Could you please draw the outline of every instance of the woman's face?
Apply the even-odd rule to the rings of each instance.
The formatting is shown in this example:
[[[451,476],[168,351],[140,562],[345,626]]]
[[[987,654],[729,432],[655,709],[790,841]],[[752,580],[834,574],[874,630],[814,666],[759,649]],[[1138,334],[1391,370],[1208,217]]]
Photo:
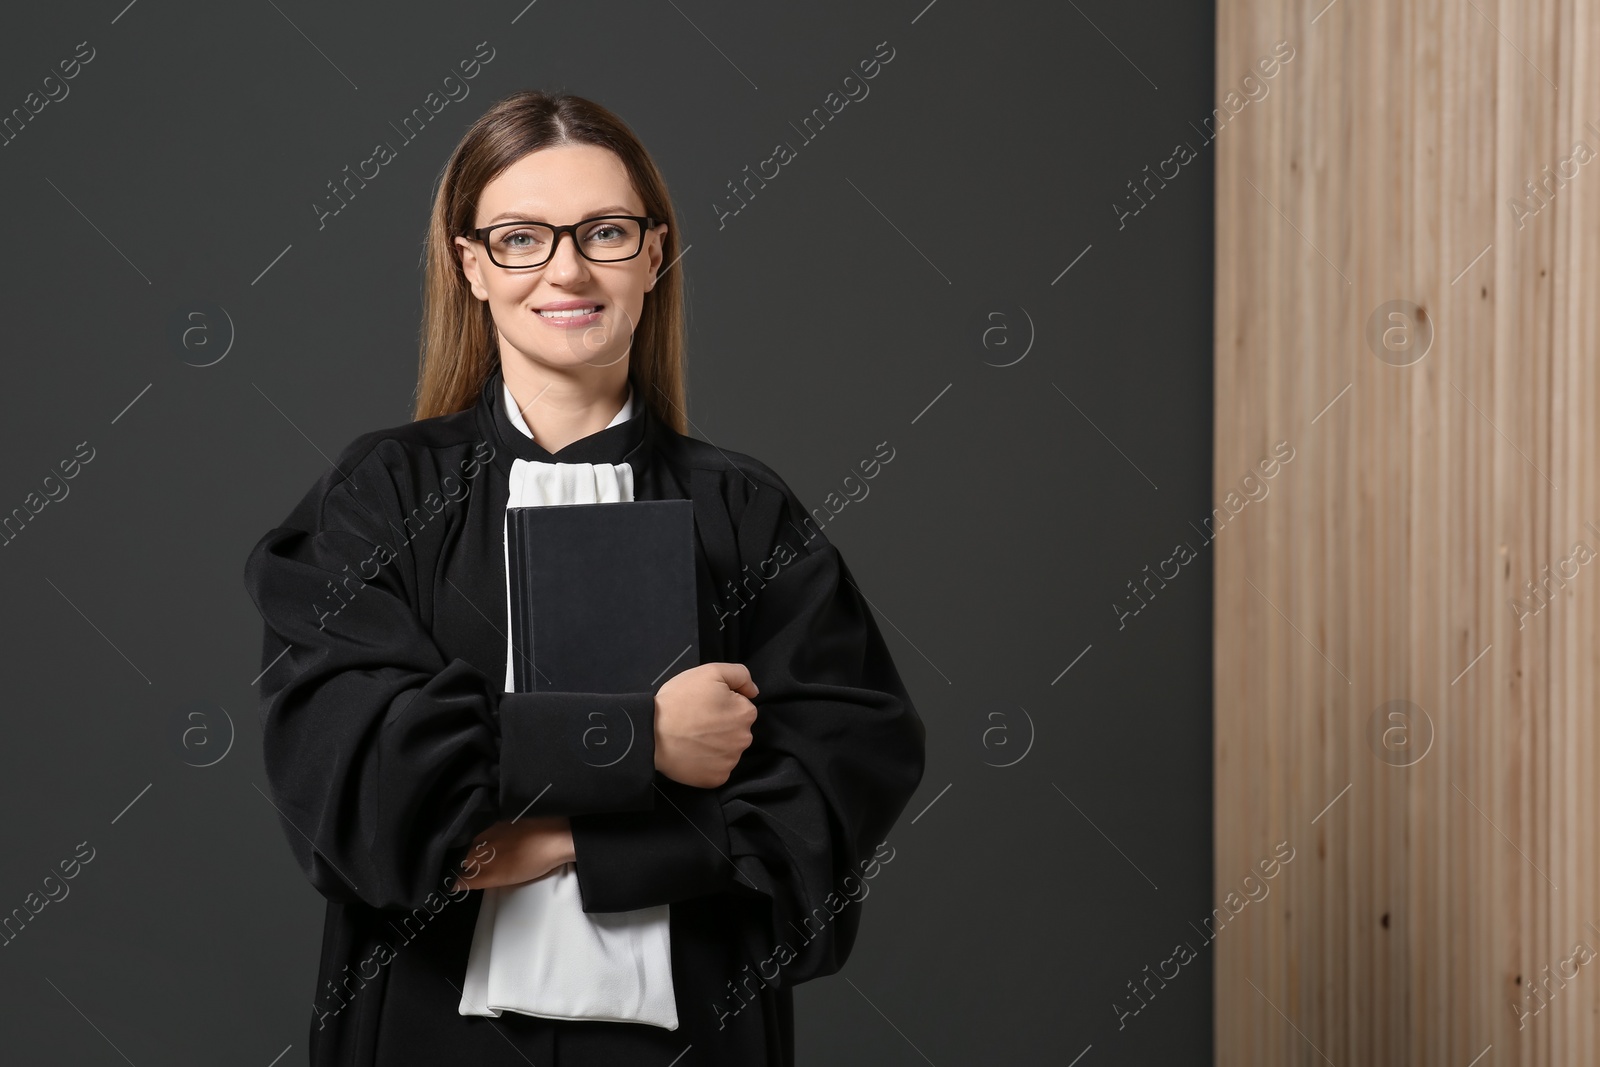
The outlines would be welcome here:
[[[561,234],[552,257],[540,268],[506,269],[491,262],[480,242],[457,236],[463,272],[476,298],[487,301],[497,330],[502,361],[519,356],[553,370],[580,367],[627,366],[628,352],[641,315],[645,293],[653,287],[662,264],[665,224],[646,232],[642,251],[633,259],[595,263],[579,253],[570,234]],[[485,186],[478,200],[474,228],[516,219],[561,225],[607,214],[645,215],[643,204],[619,158],[610,149],[589,145],[568,145],[537,150],[517,161]],[[598,307],[597,317],[562,320],[540,315],[540,309],[575,301]],[[509,238],[525,246],[530,239],[525,235]],[[495,236],[516,233],[509,227]]]

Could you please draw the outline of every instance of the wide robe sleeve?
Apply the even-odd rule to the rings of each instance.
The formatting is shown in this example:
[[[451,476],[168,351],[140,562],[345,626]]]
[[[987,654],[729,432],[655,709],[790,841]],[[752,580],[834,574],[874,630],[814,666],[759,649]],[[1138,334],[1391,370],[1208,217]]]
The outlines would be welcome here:
[[[495,822],[515,817],[538,797],[540,813],[626,811],[655,805],[653,736],[607,768],[585,759],[584,735],[596,713],[613,714],[620,705],[636,722],[652,720],[654,694],[509,693],[461,657],[447,662],[416,610],[418,574],[434,574],[433,552],[405,536],[405,521],[430,478],[399,444],[362,437],[348,447],[281,525],[267,532],[250,551],[243,578],[264,622],[260,703],[265,766],[271,797],[296,860],[316,889],[328,899],[388,909],[413,909],[444,893],[476,836]]]
[[[630,910],[724,890],[760,903],[750,912],[764,919],[746,932],[747,946],[759,961],[786,943],[791,951],[776,980],[787,986],[837,972],[845,963],[859,927],[861,908],[852,895],[873,854],[920,784],[925,764],[925,727],[915,710],[869,608],[839,550],[828,541],[788,485],[765,467],[738,520],[737,540],[742,563],[766,580],[729,624],[743,626],[743,659],[759,689],[752,741],[725,785],[705,791],[670,782],[654,810],[574,816],[575,867],[586,912]]]

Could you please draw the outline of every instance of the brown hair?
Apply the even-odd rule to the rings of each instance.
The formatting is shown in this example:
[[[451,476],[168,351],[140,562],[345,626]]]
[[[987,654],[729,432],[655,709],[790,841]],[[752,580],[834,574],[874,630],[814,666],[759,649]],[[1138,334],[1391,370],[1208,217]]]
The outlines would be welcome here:
[[[494,325],[488,305],[471,294],[453,237],[472,225],[482,189],[506,168],[532,151],[559,145],[586,144],[610,149],[620,158],[643,202],[643,213],[667,221],[662,261],[670,266],[677,260],[681,232],[663,177],[641,142],[618,116],[599,104],[575,95],[522,91],[497,101],[465,134],[445,166],[433,204],[424,253],[424,296],[418,382],[414,418],[419,420],[469,409],[499,362]],[[665,269],[645,297],[629,356],[629,372],[655,415],[679,433],[686,433],[683,362],[685,349],[682,272]]]

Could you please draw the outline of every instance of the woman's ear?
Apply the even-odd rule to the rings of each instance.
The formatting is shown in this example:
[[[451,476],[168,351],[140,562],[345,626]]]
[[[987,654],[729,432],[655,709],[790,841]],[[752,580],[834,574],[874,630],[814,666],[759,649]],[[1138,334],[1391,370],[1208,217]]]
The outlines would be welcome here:
[[[459,236],[454,238],[453,246],[457,253],[458,262],[474,296],[481,301],[487,301],[489,295],[482,279],[481,263],[476,250],[466,238]]]
[[[646,293],[653,289],[657,281],[664,254],[665,237],[668,227],[664,224],[651,231],[651,238],[649,243],[650,279],[645,289]]]

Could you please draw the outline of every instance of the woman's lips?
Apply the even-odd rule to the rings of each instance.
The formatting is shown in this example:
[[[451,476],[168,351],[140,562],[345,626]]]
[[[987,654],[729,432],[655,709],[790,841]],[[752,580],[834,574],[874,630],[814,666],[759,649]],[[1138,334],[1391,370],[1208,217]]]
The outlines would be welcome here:
[[[567,329],[587,326],[599,321],[604,308],[604,304],[595,304],[592,312],[582,313],[576,309],[572,309],[549,313],[535,312],[536,316],[544,323],[554,327]]]

